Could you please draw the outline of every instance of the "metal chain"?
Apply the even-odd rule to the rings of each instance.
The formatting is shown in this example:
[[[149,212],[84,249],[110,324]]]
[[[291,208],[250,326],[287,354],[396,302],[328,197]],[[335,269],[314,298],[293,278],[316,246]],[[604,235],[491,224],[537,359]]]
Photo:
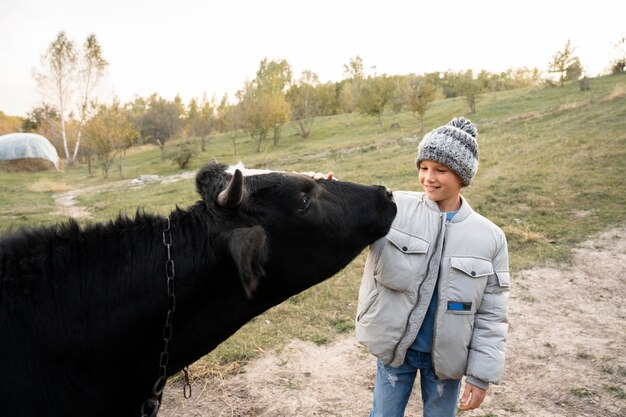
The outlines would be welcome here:
[[[176,306],[176,300],[174,284],[175,278],[175,266],[171,256],[172,239],[170,218],[166,217],[167,224],[162,234],[163,243],[167,250],[167,259],[165,265],[165,269],[167,289],[167,314],[162,334],[163,340],[163,348],[159,360],[159,375],[152,389],[152,396],[144,402],[141,409],[142,417],[155,417],[157,414],[161,405],[162,396],[167,380],[167,367],[169,360],[169,344],[173,336],[173,326],[172,321]],[[183,391],[185,398],[190,398],[191,394],[191,386],[189,378],[188,366],[183,367],[185,381]]]

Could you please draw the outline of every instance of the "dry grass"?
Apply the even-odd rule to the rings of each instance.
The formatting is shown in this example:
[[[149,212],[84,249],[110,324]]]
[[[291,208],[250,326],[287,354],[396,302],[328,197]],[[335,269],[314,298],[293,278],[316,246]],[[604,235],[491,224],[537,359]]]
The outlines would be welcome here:
[[[559,111],[568,110],[573,110],[587,106],[590,104],[588,101],[568,101],[559,106]]]
[[[603,102],[610,101],[618,98],[622,98],[626,97],[626,84],[616,84],[611,92],[606,96],[602,99],[599,101]]]
[[[26,172],[49,171],[55,171],[54,165],[49,161],[43,159],[37,158],[20,158],[22,159],[8,160],[0,161],[0,171],[9,172]]]
[[[510,124],[516,122],[529,120],[534,119],[541,117],[541,113],[540,113],[536,111],[532,111],[523,113],[520,114],[516,114],[509,117],[504,118],[503,123],[506,124]]]
[[[506,235],[508,239],[516,238],[518,240],[523,243],[547,243],[550,241],[544,234],[531,230],[528,225],[523,225],[514,224],[508,225],[502,228]]]
[[[60,182],[44,178],[43,178],[28,186],[28,190],[35,192],[54,192],[52,193],[69,191],[71,188],[67,184]]]

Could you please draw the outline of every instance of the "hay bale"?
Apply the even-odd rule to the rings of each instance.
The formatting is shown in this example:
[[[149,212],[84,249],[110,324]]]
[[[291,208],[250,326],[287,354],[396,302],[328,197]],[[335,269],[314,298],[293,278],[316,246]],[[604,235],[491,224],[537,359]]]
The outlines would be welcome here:
[[[0,136],[0,159],[5,167],[4,170],[19,170],[22,168],[27,171],[44,170],[48,170],[48,165],[41,161],[49,161],[56,170],[59,170],[60,161],[56,150],[52,144],[44,137],[40,135],[32,133],[12,133]],[[34,159],[31,163],[30,159]]]
[[[56,167],[54,165],[51,161],[39,158],[19,158],[21,159],[8,160],[0,161],[0,172],[27,172],[50,171],[56,171]]]

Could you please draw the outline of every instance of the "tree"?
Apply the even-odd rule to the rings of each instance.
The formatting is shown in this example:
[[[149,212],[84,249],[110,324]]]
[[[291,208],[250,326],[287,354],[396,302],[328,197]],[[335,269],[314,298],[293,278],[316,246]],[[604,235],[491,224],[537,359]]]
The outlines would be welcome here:
[[[103,77],[107,64],[102,55],[101,49],[94,34],[89,35],[81,50],[77,51],[74,42],[68,38],[62,30],[41,58],[41,70],[35,72],[35,78],[44,96],[48,97],[55,103],[60,117],[61,135],[65,156],[69,166],[73,165],[77,157],[81,139],[82,129],[88,117],[88,111],[94,107],[91,103],[94,99],[96,88]],[[73,152],[69,151],[67,123],[74,111],[78,116],[78,120]]]
[[[237,136],[236,131],[241,127],[241,109],[239,105],[235,106],[229,104],[227,95],[225,93],[217,109],[216,125],[219,131],[223,133],[229,132],[233,146],[233,154],[237,155],[236,136]]]
[[[574,57],[570,65],[566,69],[565,80],[570,81],[575,81],[579,79],[582,75],[584,71],[583,70],[582,66],[578,57]]]
[[[343,66],[345,79],[342,83],[339,95],[339,105],[343,113],[353,113],[357,108],[361,87],[364,80],[364,66],[362,58],[358,55],[354,58],[350,59],[349,63]]]
[[[420,117],[420,127],[422,133],[424,130],[424,117],[430,103],[435,100],[437,91],[436,87],[431,83],[427,81],[424,77],[420,76],[410,75],[408,81],[409,86],[407,103],[409,108],[412,112],[413,116],[417,118],[418,113]]]
[[[563,49],[564,50],[557,51],[551,60],[548,66],[548,72],[558,74],[560,86],[563,87],[567,75],[567,71],[569,67],[576,64],[580,65],[579,59],[574,55],[574,49],[571,45],[570,39],[568,39]]]
[[[108,178],[109,171],[116,157],[123,151],[131,146],[138,133],[134,128],[127,115],[116,100],[111,106],[99,105],[96,114],[85,124],[85,135],[87,146],[98,158],[102,164],[102,173],[104,178]]]
[[[93,105],[92,101],[94,97],[94,93],[97,87],[104,75],[108,62],[103,58],[101,48],[94,34],[90,34],[84,44],[82,53],[79,57],[79,62],[77,78],[79,98],[78,107],[79,122],[74,151],[72,157],[72,162],[76,160],[81,140],[82,129],[86,122],[89,114],[89,110]]]
[[[182,128],[181,109],[177,103],[168,101],[160,97],[155,92],[148,100],[146,109],[139,122],[141,137],[149,141],[154,141],[159,147],[163,156],[165,145],[168,139],[179,133]]]
[[[341,87],[338,100],[339,102],[339,109],[341,113],[350,114],[355,111],[357,106],[358,90],[356,86],[358,84],[353,80],[345,80],[341,83]]]
[[[472,70],[467,70],[464,74],[459,77],[457,86],[459,95],[464,96],[469,107],[471,114],[474,114],[476,110],[476,103],[478,95],[482,93],[483,89],[480,80],[474,78]]]
[[[394,89],[393,94],[390,100],[390,107],[393,112],[397,114],[401,112],[408,102],[409,86],[409,80],[407,76],[393,76]]]
[[[270,125],[271,125],[273,133],[273,142],[274,146],[277,146],[281,137],[281,131],[284,124],[289,121],[291,110],[290,106],[283,94],[278,95],[273,95],[265,99],[266,109],[266,116]]]
[[[291,82],[292,74],[291,68],[286,60],[274,61],[268,61],[267,59],[263,59],[257,72],[255,80],[256,87],[261,95],[271,94],[269,95],[283,94]]]
[[[195,147],[192,142],[188,140],[182,143],[178,143],[174,146],[168,148],[168,152],[164,153],[164,157],[171,160],[181,169],[185,169],[189,164],[196,153],[197,147]]]
[[[450,71],[446,72],[442,80],[441,85],[443,86],[445,97],[464,97],[469,107],[470,113],[475,113],[476,109],[476,103],[478,95],[482,93],[484,89],[484,79],[486,76],[484,72],[481,79],[475,78],[472,70],[456,72]]]
[[[242,90],[237,91],[236,95],[238,100],[237,105],[242,116],[241,123],[242,128],[257,142],[256,153],[260,152],[263,141],[267,138],[267,130],[260,115],[259,104],[253,84],[249,81],[246,81]]]
[[[296,121],[300,130],[300,136],[304,139],[308,138],[315,118],[320,114],[319,86],[320,86],[318,75],[310,71],[304,71],[299,79],[288,91],[286,97],[291,107],[291,118]]]
[[[611,73],[615,75],[616,74],[620,74],[626,72],[626,37],[622,36],[616,43],[612,44],[614,51],[615,58],[611,61]]]
[[[291,84],[292,72],[291,68],[286,60],[274,61],[268,61],[265,58],[261,63],[255,79],[255,86],[257,91],[256,96],[260,103],[260,109],[262,114],[267,118],[266,122],[270,124],[273,132],[273,142],[275,146],[278,145],[283,124],[289,120],[290,110],[289,105],[285,97],[286,88]]]
[[[277,62],[264,59],[261,63],[254,82],[245,82],[244,88],[237,93],[238,105],[240,112],[242,126],[257,143],[256,151],[260,153],[262,145],[266,140],[269,132],[273,132],[274,145],[278,144],[282,125],[289,120],[290,108],[285,98],[284,91],[291,81],[291,69],[288,63],[284,60]]]
[[[66,128],[66,122],[68,115],[71,101],[72,89],[78,58],[73,41],[69,40],[63,31],[58,34],[56,39],[51,43],[47,51],[41,58],[42,72],[36,72],[35,77],[40,88],[44,91],[44,95],[49,96],[57,104],[60,118],[62,140],[65,154],[68,165],[72,165],[67,141]]]
[[[341,83],[339,82],[328,82],[317,87],[316,90],[319,102],[319,107],[320,115],[325,116],[329,116],[339,114],[340,110],[339,98],[339,94]]]
[[[50,138],[57,135],[53,135],[56,126],[60,125],[60,119],[58,111],[53,106],[45,103],[41,105],[33,108],[28,112],[22,124],[22,130],[25,132],[36,132]]]
[[[206,145],[206,142],[211,133],[214,128],[215,118],[214,109],[215,107],[214,100],[208,101],[205,95],[200,106],[195,98],[191,100],[188,108],[186,121],[188,134],[192,137],[200,138],[201,144],[201,149],[204,153]]]
[[[386,75],[380,76],[368,76],[362,84],[357,105],[358,111],[369,116],[377,117],[378,123],[382,128],[382,115],[393,95],[395,87],[392,78]]]
[[[5,114],[4,112],[0,111],[0,135],[2,135],[10,133],[19,132],[23,124],[23,120],[17,116],[10,116]]]
[[[351,58],[348,64],[344,64],[343,68],[344,70],[344,75],[347,79],[360,80],[364,79],[364,67],[363,60],[358,54],[355,58]]]
[[[289,105],[282,96],[261,95],[248,84],[245,90],[238,95],[240,99],[239,106],[242,117],[243,127],[257,143],[256,152],[260,152],[263,144],[267,139],[269,133],[273,131],[274,139],[274,145],[278,144],[280,132],[280,126],[288,120],[289,112]]]

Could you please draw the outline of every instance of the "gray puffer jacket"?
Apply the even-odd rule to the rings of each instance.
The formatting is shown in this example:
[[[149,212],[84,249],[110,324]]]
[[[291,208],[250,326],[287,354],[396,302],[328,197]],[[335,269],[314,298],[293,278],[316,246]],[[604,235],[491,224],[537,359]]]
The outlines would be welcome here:
[[[425,315],[436,284],[439,278],[439,296],[435,319],[432,346],[433,371],[442,379],[460,379],[466,374],[470,383],[486,389],[489,383],[499,383],[503,371],[506,337],[508,329],[507,312],[510,280],[506,239],[501,229],[486,218],[473,211],[464,198],[458,212],[450,222],[446,222],[446,215],[423,193],[401,191],[393,193],[399,211],[387,236],[371,244],[360,289],[356,328],[357,339],[387,366],[399,367],[404,361],[407,350],[416,337]]]

